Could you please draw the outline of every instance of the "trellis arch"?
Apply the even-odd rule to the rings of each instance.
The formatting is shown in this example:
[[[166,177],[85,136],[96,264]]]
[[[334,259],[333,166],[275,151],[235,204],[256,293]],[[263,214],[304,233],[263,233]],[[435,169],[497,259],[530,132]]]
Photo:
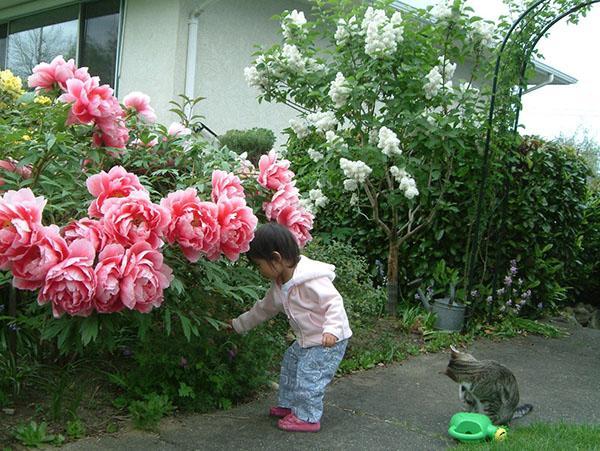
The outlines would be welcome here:
[[[500,261],[498,250],[502,244],[502,228],[506,214],[506,207],[510,192],[508,181],[509,170],[505,171],[505,179],[502,196],[498,206],[499,212],[495,217],[484,218],[484,211],[490,206],[485,203],[489,188],[488,183],[491,151],[494,139],[501,135],[495,131],[509,132],[513,138],[517,134],[522,95],[527,86],[527,71],[532,56],[538,43],[556,23],[565,18],[575,22],[600,0],[537,0],[528,7],[509,28],[498,50],[496,60],[487,120],[486,135],[482,161],[479,190],[467,259],[467,294],[472,290],[479,269],[479,276],[483,279],[488,268],[488,264],[478,269],[478,256],[481,252],[482,232],[486,227],[495,226],[498,231],[491,260],[492,268],[496,269],[492,277],[493,294],[496,290],[498,269],[502,269],[505,262]]]

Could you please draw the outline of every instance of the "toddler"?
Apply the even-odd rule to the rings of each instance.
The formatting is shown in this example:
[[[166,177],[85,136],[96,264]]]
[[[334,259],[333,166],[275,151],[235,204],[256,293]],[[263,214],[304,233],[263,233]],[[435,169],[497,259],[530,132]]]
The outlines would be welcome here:
[[[270,288],[263,299],[259,301],[248,311],[232,321],[232,326],[237,333],[245,333],[280,312],[285,313],[296,337],[296,341],[286,350],[281,366],[278,401],[278,405],[271,408],[269,414],[279,418],[278,427],[284,431],[319,432],[325,388],[332,380],[345,352],[348,340],[352,334],[341,296],[332,283],[335,277],[334,266],[301,256],[295,238],[288,229],[273,222],[259,227],[246,255],[258,268],[261,274],[272,281]]]

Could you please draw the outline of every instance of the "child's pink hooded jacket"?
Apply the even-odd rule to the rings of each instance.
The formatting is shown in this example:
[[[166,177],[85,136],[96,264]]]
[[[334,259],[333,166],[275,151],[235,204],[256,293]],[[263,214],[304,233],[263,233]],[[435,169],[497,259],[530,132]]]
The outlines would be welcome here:
[[[245,333],[282,311],[286,314],[300,346],[306,348],[322,344],[322,333],[330,333],[337,337],[338,341],[349,338],[352,334],[344,307],[342,298],[332,282],[335,277],[334,266],[302,256],[294,271],[292,278],[283,285],[273,283],[263,299],[259,301],[247,312],[233,320],[232,324],[237,333]]]

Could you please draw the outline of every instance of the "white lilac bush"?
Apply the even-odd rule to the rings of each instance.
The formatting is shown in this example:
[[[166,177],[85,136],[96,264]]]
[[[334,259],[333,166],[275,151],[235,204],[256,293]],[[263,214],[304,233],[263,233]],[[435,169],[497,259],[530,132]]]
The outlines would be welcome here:
[[[290,121],[288,152],[305,163],[320,185],[319,199],[331,193],[344,197],[355,207],[355,213],[368,216],[385,234],[389,246],[387,275],[388,289],[388,312],[394,312],[397,301],[399,251],[412,237],[429,225],[444,200],[445,191],[451,178],[456,176],[456,161],[478,150],[476,144],[481,138],[485,101],[481,91],[485,86],[485,75],[490,70],[490,55],[496,42],[493,24],[474,16],[462,1],[445,1],[430,9],[403,13],[392,8],[389,2],[356,3],[351,1],[328,2],[315,0],[310,15],[299,11],[285,12],[282,16],[283,43],[258,52],[254,63],[244,70],[248,84],[257,89],[259,101],[285,103],[299,112],[298,117]],[[466,68],[464,79],[457,75],[459,64]]]

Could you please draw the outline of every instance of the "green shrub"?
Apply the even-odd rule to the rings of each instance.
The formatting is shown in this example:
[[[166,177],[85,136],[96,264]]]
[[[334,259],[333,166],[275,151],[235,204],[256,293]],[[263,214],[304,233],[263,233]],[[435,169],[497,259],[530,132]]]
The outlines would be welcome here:
[[[218,329],[208,324],[197,328],[190,340],[186,338],[180,322],[172,321],[170,334],[156,330],[146,335],[143,340],[133,341],[128,347],[123,349],[125,357],[121,369],[110,376],[111,381],[124,390],[125,401],[143,399],[145,395],[152,392],[167,395],[172,402],[181,409],[202,412],[217,408],[227,408],[236,403],[247,398],[271,380],[271,370],[276,367],[285,347],[284,318],[279,318],[243,336]],[[183,305],[188,317],[196,317],[210,313],[215,317],[226,319],[235,317],[248,309],[258,298],[249,296],[245,303],[237,303],[222,298],[209,299],[198,296],[194,301]],[[156,315],[153,321],[156,327],[164,326],[166,315],[162,320]]]
[[[272,148],[276,140],[274,133],[271,130],[263,128],[253,128],[246,130],[239,130],[233,129],[228,131],[219,137],[220,143],[239,154],[246,152],[248,158],[253,164],[257,165],[259,157],[263,154],[268,153]]]
[[[580,246],[579,260],[581,261],[580,269],[572,274],[572,283],[578,300],[583,302],[590,303],[600,306],[600,188],[591,193],[585,207],[581,233],[578,239]]]
[[[145,396],[145,401],[135,401],[130,404],[129,411],[132,416],[134,426],[139,429],[148,430],[154,430],[157,426],[159,422],[163,417],[171,412],[173,408],[168,396],[164,395],[157,395],[155,392]]]
[[[69,438],[74,439],[78,439],[84,437],[86,434],[86,429],[85,425],[81,419],[77,418],[67,422],[66,429],[66,433]]]
[[[33,447],[37,447],[45,443],[49,443],[51,442],[58,445],[64,441],[64,437],[61,434],[57,435],[49,434],[47,430],[47,424],[45,421],[38,424],[34,421],[32,421],[28,424],[21,424],[16,427],[14,435],[16,439],[26,446]]]

